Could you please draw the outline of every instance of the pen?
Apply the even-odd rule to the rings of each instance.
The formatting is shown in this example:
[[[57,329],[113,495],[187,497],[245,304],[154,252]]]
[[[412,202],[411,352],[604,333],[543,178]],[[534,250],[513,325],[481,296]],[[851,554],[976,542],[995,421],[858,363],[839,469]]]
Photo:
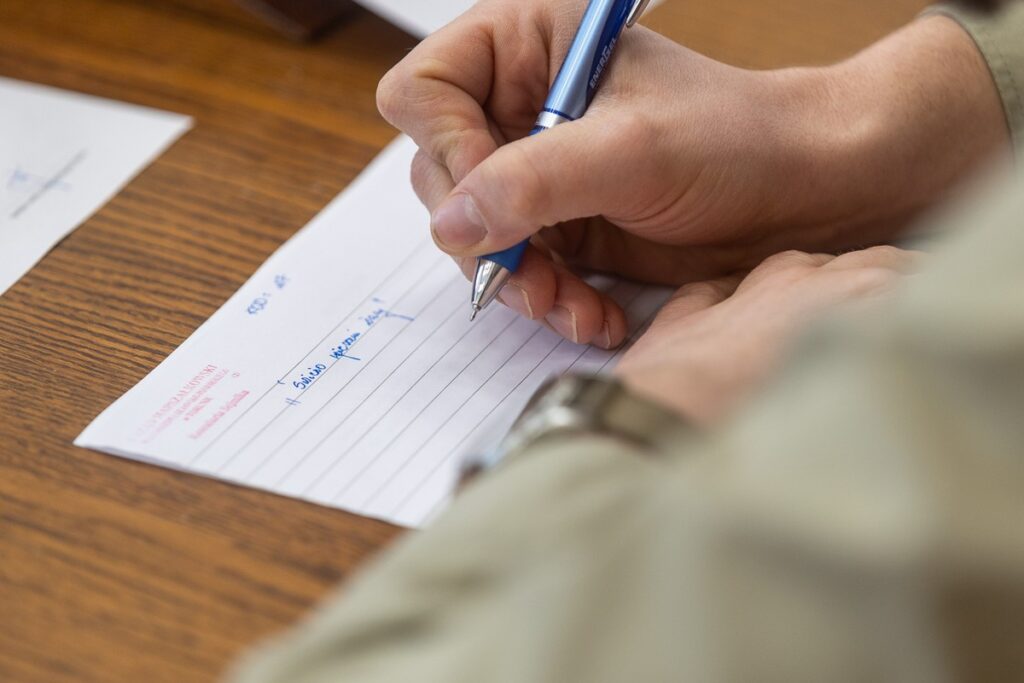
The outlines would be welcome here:
[[[650,0],[590,0],[573,41],[530,135],[534,135],[558,125],[578,119],[584,114],[595,94],[602,75],[609,62],[622,30],[633,25],[644,11]],[[520,263],[529,241],[525,240],[511,248],[479,258],[473,282],[471,302],[472,310],[471,321],[485,307],[493,301]]]

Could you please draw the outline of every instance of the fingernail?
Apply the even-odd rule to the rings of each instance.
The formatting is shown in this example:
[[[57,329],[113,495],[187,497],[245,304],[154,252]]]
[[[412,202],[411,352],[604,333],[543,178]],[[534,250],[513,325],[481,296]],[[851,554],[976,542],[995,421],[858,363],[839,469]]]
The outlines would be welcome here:
[[[508,283],[504,288],[500,297],[503,303],[521,315],[532,320],[534,316],[528,293],[522,288],[512,283]]]
[[[481,216],[472,198],[467,194],[462,193],[449,198],[436,209],[432,217],[432,228],[436,238],[443,245],[457,249],[467,248],[483,240],[486,235],[486,230]]]
[[[577,344],[579,339],[577,327],[577,319],[575,313],[568,309],[562,306],[555,306],[545,319],[556,332]]]
[[[608,322],[604,321],[598,337],[600,346],[605,349],[612,349],[612,343],[610,333],[610,327]]]

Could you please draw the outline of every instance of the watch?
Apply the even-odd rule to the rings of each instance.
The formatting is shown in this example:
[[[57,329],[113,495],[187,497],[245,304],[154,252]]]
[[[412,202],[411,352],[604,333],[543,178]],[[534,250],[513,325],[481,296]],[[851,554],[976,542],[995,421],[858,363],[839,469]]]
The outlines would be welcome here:
[[[496,447],[483,453],[472,454],[463,461],[460,482],[460,487],[483,472],[490,470],[538,441],[551,435],[574,432],[606,435],[621,439],[647,453],[656,453],[660,447],[691,427],[680,416],[657,403],[635,395],[618,379],[602,375],[568,374],[549,380],[535,392],[507,434]]]

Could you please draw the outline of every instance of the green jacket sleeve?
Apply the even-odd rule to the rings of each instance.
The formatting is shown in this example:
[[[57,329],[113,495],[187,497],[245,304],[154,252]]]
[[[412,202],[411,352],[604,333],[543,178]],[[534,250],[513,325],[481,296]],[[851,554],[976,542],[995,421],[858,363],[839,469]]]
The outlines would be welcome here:
[[[987,2],[962,0],[937,5],[929,11],[945,14],[954,18],[972,35],[989,65],[993,77],[1000,93],[1013,139],[1018,148],[1024,147],[1024,1]]]
[[[678,681],[1007,681],[1021,678],[1020,638],[1024,601],[1024,233],[1024,182],[948,219],[973,229],[955,231],[928,271],[916,276],[895,300],[821,323],[804,341],[784,372],[731,423],[710,434],[684,433],[658,457],[642,457],[626,444],[601,436],[548,437],[472,486],[428,530],[410,535],[293,633],[248,659],[233,679],[241,683],[294,683],[428,681],[451,683]]]

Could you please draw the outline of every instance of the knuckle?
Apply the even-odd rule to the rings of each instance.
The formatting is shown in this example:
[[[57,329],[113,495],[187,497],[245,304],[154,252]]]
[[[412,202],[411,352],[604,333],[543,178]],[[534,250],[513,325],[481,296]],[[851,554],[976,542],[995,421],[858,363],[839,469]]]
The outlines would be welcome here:
[[[703,281],[690,283],[683,286],[678,290],[678,298],[682,298],[715,299],[724,298],[725,294],[725,290],[722,285],[712,282],[707,282]]]
[[[630,119],[630,123],[634,128],[641,140],[650,140],[655,138],[659,132],[659,128],[657,122],[660,121],[650,109],[632,111]]]
[[[870,248],[866,253],[868,265],[882,265],[888,268],[898,268],[903,265],[911,263],[913,259],[912,253],[899,247],[891,245],[881,245]]]
[[[376,93],[377,107],[381,114],[388,122],[401,128],[403,120],[417,114],[435,113],[445,101],[444,75],[446,67],[443,62],[426,55],[420,56],[411,55],[391,68],[379,81]]]
[[[423,150],[418,150],[415,155],[412,161],[410,171],[410,178],[413,188],[417,190],[422,190],[428,185],[430,177],[430,172],[432,161]]]
[[[912,262],[912,253],[892,245],[879,245],[862,250],[842,254],[828,264],[830,269],[839,270],[874,267],[899,268]]]
[[[622,146],[637,147],[641,149],[649,149],[657,135],[656,127],[650,114],[640,110],[628,110],[620,113],[621,120],[617,127],[613,128],[611,134],[613,143],[617,143]]]
[[[769,257],[763,262],[761,267],[768,269],[778,270],[803,266],[810,265],[812,261],[811,255],[805,252],[797,250],[788,250]]]
[[[877,258],[881,258],[889,260],[893,258],[901,258],[906,252],[902,249],[893,245],[879,245],[871,247],[867,250],[867,254]]]
[[[465,137],[464,131],[469,127],[464,121],[448,118],[444,123],[443,127],[439,127],[429,142],[430,152],[433,158],[453,172],[459,167],[457,156],[463,151],[462,144]]]
[[[401,109],[403,76],[401,63],[389,70],[379,82],[376,92],[376,103],[379,112],[389,123],[393,123],[399,116]]]
[[[858,269],[852,272],[850,285],[857,294],[866,294],[890,289],[899,281],[900,275],[894,271],[879,267],[869,267]]]

